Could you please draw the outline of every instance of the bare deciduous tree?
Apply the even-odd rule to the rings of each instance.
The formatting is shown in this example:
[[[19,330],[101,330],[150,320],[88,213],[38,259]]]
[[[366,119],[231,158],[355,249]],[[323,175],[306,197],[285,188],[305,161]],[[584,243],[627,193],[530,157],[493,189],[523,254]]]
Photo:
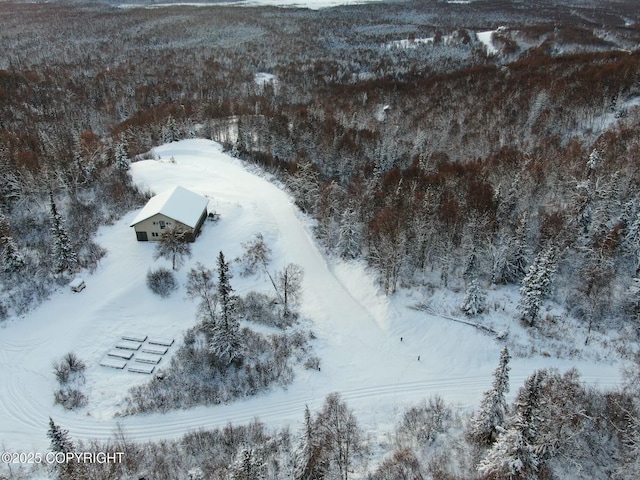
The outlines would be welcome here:
[[[177,270],[184,262],[184,257],[191,257],[191,247],[186,238],[186,231],[178,226],[171,226],[162,233],[160,240],[157,245],[154,255],[154,260],[163,257],[171,261],[173,270]]]

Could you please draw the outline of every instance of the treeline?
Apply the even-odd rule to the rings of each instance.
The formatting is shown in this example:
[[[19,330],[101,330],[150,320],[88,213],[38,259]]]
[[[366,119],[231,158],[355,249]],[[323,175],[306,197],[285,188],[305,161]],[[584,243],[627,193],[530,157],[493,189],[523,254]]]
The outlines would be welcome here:
[[[114,8],[105,5],[5,3],[1,45],[6,54],[0,61],[0,171],[5,180],[0,187],[3,222],[3,283],[6,293],[0,313],[19,312],[47,295],[48,280],[22,288],[23,279],[45,279],[57,273],[50,207],[52,196],[79,261],[59,278],[60,282],[76,268],[92,268],[103,254],[89,242],[97,226],[144,202],[144,195],[134,189],[126,173],[128,164],[157,144],[199,135],[223,141],[235,155],[258,162],[284,175],[302,208],[319,219],[318,233],[330,250],[349,257],[363,256],[381,272],[383,286],[390,292],[430,271],[439,272],[442,283],[460,282],[463,263],[473,250],[480,261],[479,275],[484,282],[518,282],[550,236],[562,237],[566,245],[558,245],[560,274],[569,284],[564,302],[582,292],[624,290],[633,279],[633,236],[637,110],[633,106],[640,93],[637,53],[619,50],[638,43],[638,30],[628,20],[633,3],[610,4],[596,27],[590,8],[546,5],[543,9],[482,1],[460,8],[439,1],[401,4],[374,4],[316,11],[226,7]],[[562,276],[562,266],[577,258],[595,264],[593,285],[579,285]],[[498,56],[489,56],[474,32],[503,25],[495,43],[506,45]],[[595,226],[589,214],[608,201],[611,217]],[[399,48],[390,41],[430,37],[434,44]],[[526,247],[513,258],[508,239],[519,235]],[[274,82],[256,83],[256,73],[274,74]],[[593,153],[600,159],[594,168],[584,166]],[[32,275],[16,274],[16,265],[23,265]],[[605,183],[612,189],[605,200],[600,191]],[[592,39],[605,31],[608,44]],[[579,231],[575,218],[590,224]],[[16,251],[25,262],[12,261]],[[614,296],[621,306],[624,295]]]

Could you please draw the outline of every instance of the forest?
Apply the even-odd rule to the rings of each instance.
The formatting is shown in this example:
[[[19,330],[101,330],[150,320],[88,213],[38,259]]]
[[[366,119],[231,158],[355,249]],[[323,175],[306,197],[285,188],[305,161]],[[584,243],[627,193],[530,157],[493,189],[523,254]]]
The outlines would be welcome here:
[[[496,286],[516,286],[521,294],[514,321],[542,334],[551,326],[541,307],[550,300],[590,332],[622,331],[628,343],[617,348],[631,359],[640,335],[640,16],[635,1],[546,0],[535,3],[490,0],[467,3],[410,0],[314,10],[298,8],[175,5],[155,8],[99,2],[2,2],[0,9],[0,250],[0,323],[34,308],[82,269],[93,270],[106,252],[93,239],[96,229],[143,205],[151,193],[138,190],[127,173],[131,163],[146,157],[153,146],[185,138],[204,137],[221,142],[228,151],[276,176],[289,190],[301,210],[316,220],[315,236],[329,255],[365,261],[379,276],[380,288],[389,295],[407,287],[465,291],[464,313],[471,317],[482,311],[485,291]],[[360,478],[563,478],[563,457],[581,463],[583,478],[637,478],[639,425],[637,372],[627,374],[628,386],[621,392],[587,391],[575,376],[544,370],[527,381],[513,405],[500,407],[502,418],[489,437],[475,438],[469,424],[433,398],[410,414],[386,460],[374,466],[365,464],[371,454],[339,396],[327,398],[323,412],[305,418],[309,432],[318,430],[317,471],[289,473],[272,465],[294,464],[290,431],[268,432],[258,423],[224,432],[201,432],[179,445],[167,442],[157,449],[188,449],[201,460],[205,454],[191,445],[236,438],[221,455],[190,478],[351,478],[341,441],[334,438],[328,417],[345,414],[354,425],[348,436]],[[514,473],[512,465],[493,463],[506,435],[517,436],[536,461]],[[248,465],[262,451],[260,474],[228,473],[231,463]],[[560,415],[569,419],[553,433],[532,424]],[[534,397],[546,399],[544,412],[527,407]],[[188,478],[185,464],[172,473],[158,478]],[[573,413],[553,411],[565,403],[571,394]],[[586,449],[602,461],[573,456]],[[490,31],[491,49],[477,34]],[[577,443],[567,446],[563,434]]]

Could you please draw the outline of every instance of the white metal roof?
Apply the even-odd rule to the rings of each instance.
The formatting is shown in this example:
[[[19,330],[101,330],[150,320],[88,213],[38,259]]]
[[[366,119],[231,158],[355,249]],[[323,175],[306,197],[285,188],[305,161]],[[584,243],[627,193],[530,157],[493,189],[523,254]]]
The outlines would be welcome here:
[[[174,187],[174,188],[152,197],[135,218],[130,226],[133,226],[157,214],[161,214],[190,227],[194,228],[208,204],[209,200],[205,197],[179,186]]]

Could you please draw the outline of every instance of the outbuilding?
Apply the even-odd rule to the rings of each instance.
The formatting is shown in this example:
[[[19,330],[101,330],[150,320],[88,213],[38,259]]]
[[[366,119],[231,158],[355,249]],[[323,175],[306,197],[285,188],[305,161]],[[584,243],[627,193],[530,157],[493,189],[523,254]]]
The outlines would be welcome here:
[[[180,186],[176,186],[171,189],[152,197],[135,218],[130,226],[135,229],[137,241],[159,241],[162,234],[168,228],[177,227],[186,232],[185,238],[190,242],[194,242],[207,215],[207,207],[209,200],[205,197]]]
[[[75,277],[69,284],[70,289],[75,293],[81,292],[86,286],[85,282],[84,282],[83,278],[79,277]]]

